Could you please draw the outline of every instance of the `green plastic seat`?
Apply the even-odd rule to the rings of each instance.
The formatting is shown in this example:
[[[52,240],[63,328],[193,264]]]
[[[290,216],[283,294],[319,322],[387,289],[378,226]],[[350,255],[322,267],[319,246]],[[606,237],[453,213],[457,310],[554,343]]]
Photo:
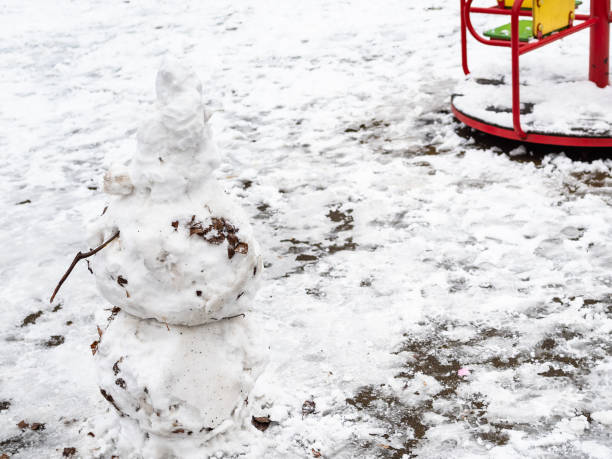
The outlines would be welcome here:
[[[510,40],[511,34],[511,24],[510,23],[485,31],[484,35],[492,39],[505,40]],[[533,30],[533,20],[519,20],[519,41],[526,42],[534,37]],[[577,7],[582,4],[582,0],[575,0],[575,6]],[[510,9],[511,7],[505,7]]]
[[[510,23],[485,31],[484,35],[493,39],[506,40],[510,40],[511,34],[511,24]],[[519,40],[525,42],[530,40],[533,36],[533,20],[519,20]]]

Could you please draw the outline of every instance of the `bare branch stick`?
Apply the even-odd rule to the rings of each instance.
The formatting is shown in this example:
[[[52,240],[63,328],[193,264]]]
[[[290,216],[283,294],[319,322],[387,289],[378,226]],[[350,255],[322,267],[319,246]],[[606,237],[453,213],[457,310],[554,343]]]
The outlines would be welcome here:
[[[90,250],[89,252],[83,253],[79,251],[76,255],[68,269],[59,282],[54,291],[50,299],[50,303],[52,303],[56,295],[60,289],[62,285],[68,277],[78,262],[82,259],[87,258],[95,254],[104,248],[112,241],[118,237],[121,231],[117,231],[115,234],[102,244],[94,249]]]

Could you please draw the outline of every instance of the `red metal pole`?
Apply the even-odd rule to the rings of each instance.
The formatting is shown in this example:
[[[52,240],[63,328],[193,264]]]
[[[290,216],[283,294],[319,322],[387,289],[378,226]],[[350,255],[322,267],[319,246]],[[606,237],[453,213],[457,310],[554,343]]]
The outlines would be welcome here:
[[[609,85],[609,44],[610,0],[591,0],[591,16],[598,21],[591,27],[590,36],[589,79],[599,87],[603,88]]]
[[[461,37],[462,59],[462,65],[465,76],[470,73],[468,65],[467,52],[467,43],[466,32],[465,13],[466,15],[465,6],[465,0],[460,0],[461,28]]]
[[[520,90],[519,67],[519,29],[518,25],[520,8],[524,0],[519,0],[514,2],[511,19],[511,50],[512,72],[512,105],[513,125],[515,133],[521,138],[524,138],[528,135],[522,130],[520,120]]]

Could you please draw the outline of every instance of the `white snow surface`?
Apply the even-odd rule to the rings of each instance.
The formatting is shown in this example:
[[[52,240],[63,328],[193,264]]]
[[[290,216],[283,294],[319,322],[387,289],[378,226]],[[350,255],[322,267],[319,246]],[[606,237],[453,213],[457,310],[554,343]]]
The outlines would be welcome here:
[[[90,346],[113,306],[100,297],[85,263],[81,261],[52,305],[47,299],[76,252],[89,248],[84,228],[107,205],[99,181],[111,164],[123,164],[136,148],[135,133],[143,114],[155,110],[151,80],[168,52],[188,58],[202,79],[202,95],[223,161],[214,174],[228,194],[244,208],[264,257],[263,284],[246,315],[268,346],[269,363],[255,385],[248,407],[255,416],[269,416],[274,423],[263,433],[246,422],[201,445],[180,443],[182,457],[411,457],[610,457],[612,286],[612,162],[604,158],[584,163],[546,147],[517,154],[516,145],[482,140],[453,120],[449,112],[450,96],[461,79],[458,4],[441,1],[247,2],[80,2],[4,1],[0,18],[0,107],[2,298],[0,334],[0,452],[18,458],[58,457],[69,447],[80,457],[139,457],[133,450],[143,447],[143,458],[164,454],[164,442],[148,446],[118,428],[113,407],[101,397]],[[561,52],[583,56],[557,67],[583,79],[587,73],[587,32],[524,56],[521,66],[551,65]],[[509,66],[509,53],[470,42],[471,66],[480,75],[485,65]],[[44,429],[18,428],[19,421],[45,424]],[[494,27],[490,19],[478,18],[475,27]],[[313,413],[301,409],[307,399],[317,403]],[[459,368],[469,368],[470,376],[456,377]]]

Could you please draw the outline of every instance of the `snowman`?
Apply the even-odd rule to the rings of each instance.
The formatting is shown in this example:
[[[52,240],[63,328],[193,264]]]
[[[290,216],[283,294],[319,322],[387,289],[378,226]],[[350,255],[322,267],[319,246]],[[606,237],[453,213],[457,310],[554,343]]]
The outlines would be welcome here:
[[[262,256],[247,219],[239,207],[228,198],[213,176],[218,160],[202,98],[201,83],[191,68],[176,59],[165,59],[157,75],[155,109],[138,130],[138,149],[130,161],[111,168],[104,177],[104,191],[110,195],[110,202],[103,213],[92,225],[90,243],[95,246],[119,234],[94,257],[91,265],[99,291],[113,307],[107,329],[99,329],[100,337],[92,346],[99,372],[100,392],[121,417],[149,437],[207,439],[223,431],[243,417],[249,394],[262,367],[263,360],[253,337],[251,319],[246,315],[262,272]]]

